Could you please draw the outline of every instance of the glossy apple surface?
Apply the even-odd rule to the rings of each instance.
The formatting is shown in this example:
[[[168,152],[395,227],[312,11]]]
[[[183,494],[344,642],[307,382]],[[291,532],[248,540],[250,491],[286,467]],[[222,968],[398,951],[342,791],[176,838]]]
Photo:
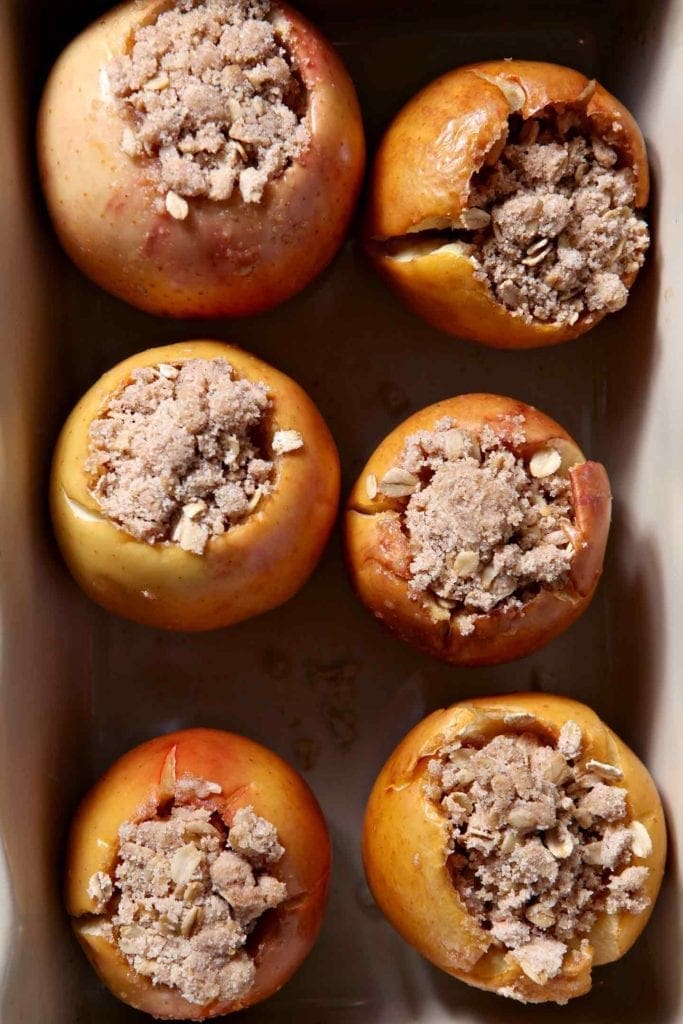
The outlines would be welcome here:
[[[349,496],[345,518],[347,566],[357,594],[375,617],[391,632],[429,654],[454,664],[473,665],[495,664],[522,657],[543,646],[566,629],[585,611],[593,596],[601,574],[611,515],[611,495],[605,467],[586,460],[576,443],[560,425],[540,411],[514,399],[488,394],[469,394],[445,400],[413,414],[382,441],[365,466]],[[548,445],[557,449],[562,457],[562,470],[570,480],[577,538],[576,550],[565,587],[557,589],[542,588],[520,608],[494,609],[489,614],[477,614],[473,633],[462,636],[452,616],[445,615],[428,592],[414,595],[410,589],[410,543],[401,521],[405,501],[383,497],[368,498],[367,480],[370,475],[380,481],[390,468],[398,464],[407,438],[421,430],[431,430],[444,417],[450,417],[461,428],[478,436],[485,424],[493,426],[519,457],[529,460],[535,451]],[[516,448],[504,418],[524,416],[526,443]]]
[[[494,298],[485,282],[477,278],[468,252],[447,236],[426,246],[410,236],[429,228],[445,229],[455,224],[468,205],[471,177],[483,167],[486,157],[507,135],[509,117],[514,113],[527,120],[549,108],[581,110],[590,131],[611,141],[636,177],[636,209],[645,208],[649,193],[649,169],[643,136],[631,113],[613,95],[578,71],[554,64],[533,61],[499,60],[468,65],[449,72],[428,85],[401,110],[384,135],[373,166],[364,232],[369,255],[378,271],[412,309],[436,327],[448,333],[494,347],[525,348],[553,345],[579,336],[600,321],[606,312],[586,312],[573,325],[526,321],[512,313]],[[392,239],[403,239],[400,251],[394,251],[384,243]],[[635,279],[634,274],[623,281],[629,288]]]
[[[339,458],[332,436],[313,402],[293,380],[255,357],[229,344],[196,340],[148,350],[123,361],[103,376],[84,396],[68,418],[57,443],[51,475],[51,511],[55,534],[68,567],[86,594],[113,613],[159,628],[194,631],[225,627],[280,605],[304,585],[320,558],[337,514],[340,480]],[[89,447],[89,427],[113,393],[129,378],[134,369],[163,362],[176,363],[196,358],[228,360],[239,376],[267,385],[273,403],[267,429],[299,430],[303,439],[303,448],[276,459],[275,487],[248,517],[222,534],[210,539],[201,557],[170,542],[151,544],[138,540],[103,517],[83,467]]]
[[[648,921],[660,888],[666,855],[666,830],[661,801],[649,772],[628,747],[587,706],[564,697],[534,693],[467,700],[433,713],[409,732],[390,757],[377,778],[367,806],[363,839],[363,854],[367,879],[377,904],[402,937],[439,968],[473,986],[495,992],[504,988],[528,1002],[563,1001],[586,992],[591,988],[591,967],[617,960],[631,947]],[[493,946],[491,936],[470,916],[452,883],[446,852],[446,819],[424,794],[427,764],[445,742],[475,734],[487,740],[511,730],[503,716],[521,712],[535,715],[537,725],[527,726],[555,742],[564,723],[570,719],[580,726],[584,738],[580,764],[592,758],[622,769],[629,819],[643,822],[651,837],[652,853],[634,862],[651,870],[644,889],[652,904],[642,914],[601,914],[588,936],[589,950],[582,954],[577,950],[566,958],[561,973],[544,986],[535,985],[502,950]]]
[[[178,317],[210,317],[247,315],[275,306],[305,287],[333,257],[344,239],[362,180],[365,156],[362,122],[353,84],[335,50],[311,24],[292,8],[278,3],[276,20],[283,28],[308,94],[311,144],[305,153],[267,187],[260,204],[244,203],[238,193],[225,202],[193,198],[187,220],[176,220],[164,209],[157,211],[158,162],[153,158],[130,159],[119,146],[124,125],[110,90],[105,69],[114,56],[124,53],[134,29],[155,19],[167,5],[165,0],[136,0],[121,4],[86,28],[59,57],[46,86],[38,119],[38,154],[44,194],[57,234],[69,257],[97,284],[135,306],[154,314]]]

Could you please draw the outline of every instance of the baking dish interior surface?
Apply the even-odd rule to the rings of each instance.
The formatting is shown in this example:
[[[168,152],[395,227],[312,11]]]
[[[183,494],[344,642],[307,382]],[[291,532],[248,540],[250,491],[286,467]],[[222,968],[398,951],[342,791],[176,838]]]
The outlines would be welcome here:
[[[565,1009],[546,1005],[532,1010],[538,1022],[567,1019],[588,1024],[683,1022],[680,1006],[679,917],[675,855],[681,722],[679,667],[683,660],[680,516],[683,361],[678,335],[683,309],[680,287],[680,65],[675,59],[683,42],[683,3],[469,3],[307,2],[300,5],[337,46],[359,90],[370,154],[391,117],[423,84],[460,64],[505,56],[555,61],[596,77],[633,109],[646,137],[653,177],[651,254],[626,308],[577,341],[548,349],[504,353],[471,345],[438,332],[403,308],[372,272],[353,235],[331,267],[299,296],[272,312],[242,320],[170,321],[137,312],[90,284],[65,258],[52,234],[37,183],[32,132],[46,73],[65,44],[108,5],[9,0],[2,7],[2,208],[3,368],[0,374],[3,513],[1,594],[2,716],[0,723],[0,1017],[6,1024],[134,1021],[143,1017],[106,994],[70,936],[60,897],[64,836],[75,803],[104,769],[130,747],[162,732],[198,725],[229,729],[266,744],[297,766],[315,792],[329,821],[335,853],[331,897],[320,940],[293,982],[244,1020],[375,1024],[526,1021],[530,1010],[462,985],[433,968],[402,942],[375,908],[364,881],[359,842],[365,801],[378,770],[403,734],[428,712],[469,696],[528,690],[558,692],[588,703],[649,766],[663,796],[674,851],[653,921],[628,957],[597,972],[592,992]],[[346,577],[338,528],[310,584],[281,608],[226,630],[197,635],[164,633],[113,617],[88,602],[67,575],[50,534],[45,497],[49,460],[60,424],[79,396],[111,365],[142,349],[194,337],[212,337],[240,344],[301,382],[323,413],[340,448],[345,495],[378,441],[413,411],[445,397],[478,390],[510,395],[546,410],[608,469],[615,501],[604,579],[589,610],[568,632],[525,660],[479,670],[441,665],[383,634],[354,597]]]

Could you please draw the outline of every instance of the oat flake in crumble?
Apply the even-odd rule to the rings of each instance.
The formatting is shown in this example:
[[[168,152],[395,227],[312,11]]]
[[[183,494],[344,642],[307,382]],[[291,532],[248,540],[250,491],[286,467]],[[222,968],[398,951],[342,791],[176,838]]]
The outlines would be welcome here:
[[[115,394],[89,428],[90,444],[85,469],[91,477],[91,491],[106,517],[136,538],[151,543],[170,541],[200,555],[211,537],[220,535],[246,517],[274,487],[275,465],[262,449],[263,426],[270,404],[266,385],[237,377],[227,360],[218,359],[192,359],[175,365],[161,364],[134,370],[130,380]],[[297,431],[277,431],[273,437],[273,458],[300,447],[303,442]]]
[[[648,226],[635,209],[635,176],[631,167],[623,166],[616,148],[589,132],[577,114],[565,112],[523,122],[512,119],[508,142],[494,165],[474,176],[464,221],[469,217],[488,222],[470,239],[475,275],[489,287],[498,301],[526,322],[539,321],[551,324],[574,324],[580,316],[616,311],[624,306],[628,297],[627,281],[641,268],[649,245]]]
[[[183,220],[190,212],[186,198],[205,197],[217,201],[228,200],[237,188],[244,203],[259,203],[268,183],[282,174],[310,145],[310,133],[305,113],[306,93],[297,73],[296,61],[279,26],[275,28],[276,7],[265,0],[177,0],[151,24],[139,26],[133,34],[129,54],[112,59],[107,69],[111,89],[124,120],[121,147],[131,158],[150,157],[158,159],[159,190],[172,217]]]
[[[436,597],[446,609],[456,612],[459,631],[465,636],[475,628],[476,616],[498,609],[520,608],[540,587],[557,588],[565,584],[577,541],[569,479],[556,473],[535,479],[524,461],[510,449],[525,443],[524,420],[520,415],[507,423],[506,437],[492,425],[484,426],[478,438],[459,428],[452,418],[443,418],[432,431],[422,430],[407,439],[399,466],[415,482],[406,486],[407,503],[401,518],[410,545],[410,588],[414,596],[427,592]],[[380,491],[388,486],[380,481]]]
[[[628,819],[627,792],[619,783],[620,772],[611,766],[580,765],[581,732],[576,723],[567,722],[554,745],[531,733],[503,734],[481,744],[457,741],[445,744],[427,767],[426,793],[444,815],[447,823],[447,851],[453,882],[467,910],[535,983],[544,984],[560,972],[567,950],[581,947],[600,914],[642,913],[651,902],[643,889],[650,870],[634,864],[634,832]],[[610,767],[617,779],[605,777]]]
[[[102,888],[102,878],[107,878],[106,898],[96,909],[99,914],[106,913],[108,901],[115,898],[107,932],[133,969],[153,982],[176,990],[191,1003],[205,1007],[216,1000],[231,1001],[244,996],[254,982],[255,965],[246,947],[250,934],[264,913],[279,906],[287,897],[286,885],[268,872],[285,855],[273,825],[256,815],[251,807],[238,810],[229,831],[210,809],[175,802],[168,816],[124,824],[119,831],[119,854],[113,882],[100,872],[90,880],[93,892]]]

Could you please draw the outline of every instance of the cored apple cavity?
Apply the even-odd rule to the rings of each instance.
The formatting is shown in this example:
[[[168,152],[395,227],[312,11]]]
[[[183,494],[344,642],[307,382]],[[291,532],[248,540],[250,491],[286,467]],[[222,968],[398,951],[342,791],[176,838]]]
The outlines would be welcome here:
[[[307,95],[298,73],[297,58],[288,43],[286,20],[268,0],[176,0],[151,23],[142,25],[133,32],[127,54],[113,58],[106,70],[122,121],[121,147],[132,160],[154,159],[158,190],[170,215],[183,221],[191,210],[187,200],[203,197],[216,201],[229,200],[235,191],[244,203],[259,203],[269,182],[276,179],[309,148],[311,136],[306,111]]]
[[[244,996],[253,984],[256,966],[248,947],[249,937],[265,914],[281,905],[287,897],[287,886],[270,872],[285,854],[275,827],[248,807],[237,810],[229,830],[219,816],[201,802],[221,794],[220,785],[186,776],[178,781],[175,799],[163,813],[142,821],[126,822],[119,830],[118,856],[112,876],[101,871],[92,876],[88,889],[96,914],[104,916],[98,933],[114,943],[135,972],[150,979],[153,984],[169,986],[190,1003],[204,1007],[217,1000],[229,1002]]]
[[[410,548],[410,589],[414,597],[430,593],[447,619],[454,615],[459,634],[466,636],[474,630],[477,616],[497,610],[519,609],[542,588],[559,589],[564,588],[580,536],[575,526],[571,487],[560,446],[550,441],[525,461],[519,453],[526,440],[524,415],[506,417],[499,425],[487,424],[476,434],[447,417],[437,422],[433,430],[422,430],[408,437],[398,464],[372,487],[378,495],[406,500],[400,518]]]
[[[209,359],[193,359],[173,364],[162,363],[134,370],[131,377],[111,398],[89,429],[89,453],[85,463],[92,495],[110,521],[139,540],[149,543],[168,542],[202,555],[210,538],[219,536],[254,512],[262,499],[276,488],[276,460],[302,446],[304,440],[296,430],[277,430],[270,438],[265,423],[272,407],[266,384],[240,378],[224,358]]]
[[[534,715],[513,712],[503,719],[511,730],[489,739],[463,738],[445,743],[428,765],[425,787],[427,796],[445,818],[447,861],[454,885],[468,912],[491,935],[493,947],[504,950],[530,979],[541,986],[559,974],[569,950],[577,949],[587,955],[587,938],[600,915],[641,914],[651,905],[644,888],[650,869],[633,861],[650,855],[653,844],[643,823],[631,820],[621,770],[615,765],[582,758],[583,733],[576,722],[566,721],[555,743],[527,729],[534,726]]]
[[[385,242],[388,253],[398,260],[410,260],[446,247],[472,260],[476,278],[484,284],[498,303],[528,324],[573,325],[577,320],[619,310],[626,304],[629,285],[642,266],[650,243],[647,225],[635,208],[636,178],[633,169],[624,160],[617,145],[600,137],[579,110],[548,107],[527,121],[514,113],[509,119],[508,128],[471,180],[465,209],[453,224],[416,225],[412,234]]]

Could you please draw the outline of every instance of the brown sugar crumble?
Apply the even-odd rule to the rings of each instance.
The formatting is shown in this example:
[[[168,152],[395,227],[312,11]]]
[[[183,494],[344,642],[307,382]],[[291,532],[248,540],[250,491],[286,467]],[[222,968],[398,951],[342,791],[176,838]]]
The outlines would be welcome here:
[[[650,869],[632,863],[635,858],[648,856],[653,846],[643,823],[629,820],[626,790],[618,784],[622,776],[618,767],[593,761],[581,762],[582,731],[575,722],[566,722],[555,745],[530,732],[504,733],[478,745],[473,741],[446,743],[428,764],[425,791],[447,821],[447,855],[453,883],[467,911],[533,982],[542,985],[560,973],[567,951],[581,948],[600,914],[643,913],[651,903],[643,888]]]
[[[451,417],[440,420],[432,431],[421,430],[407,439],[399,465],[391,470],[375,486],[380,495],[408,498],[401,519],[410,547],[410,589],[414,597],[429,592],[446,619],[453,613],[462,636],[474,631],[477,615],[521,607],[540,587],[561,588],[565,583],[579,539],[574,520],[570,480],[561,473],[561,455],[551,444],[533,455],[528,464],[512,450],[525,443],[524,418],[519,416],[508,422],[505,435],[491,425],[485,425],[478,436],[459,428]]]
[[[84,468],[91,478],[91,493],[108,519],[134,537],[149,543],[170,542],[196,554],[202,554],[210,538],[219,536],[248,516],[275,487],[276,459],[303,446],[302,436],[295,430],[276,430],[268,446],[264,422],[271,405],[266,385],[238,377],[225,359],[192,359],[175,365],[163,364],[136,369],[128,382],[111,397],[106,407],[89,427],[90,446]]]
[[[250,806],[237,811],[229,831],[217,814],[192,802],[192,787],[185,786],[184,797],[180,789],[167,816],[123,824],[119,831],[119,854],[113,878],[100,871],[90,879],[89,894],[97,899],[96,912],[109,918],[104,934],[115,943],[132,968],[156,984],[176,989],[186,1001],[202,1006],[243,996],[254,982],[255,966],[247,947],[249,937],[264,913],[281,905],[287,897],[287,886],[269,873],[285,854],[273,825],[256,815]],[[221,790],[213,783],[212,794]]]
[[[462,217],[462,226],[475,231],[470,252],[475,266],[475,276],[486,284],[498,301],[526,322],[538,321],[555,324],[573,324],[583,315],[620,310],[627,302],[629,282],[642,265],[650,242],[646,222],[635,211],[635,177],[632,168],[621,165],[618,150],[587,130],[576,112],[562,111],[522,122],[512,117],[507,142],[492,166],[486,166],[472,179],[468,207]]]
[[[182,221],[189,214],[188,198],[206,197],[217,202],[229,199],[237,188],[244,203],[259,203],[269,182],[279,177],[310,145],[305,90],[298,75],[296,60],[287,43],[285,23],[269,0],[176,0],[153,21],[134,30],[128,54],[114,58],[107,67],[109,84],[125,122],[120,145],[130,158],[152,157],[158,161],[159,189],[169,215]]]

